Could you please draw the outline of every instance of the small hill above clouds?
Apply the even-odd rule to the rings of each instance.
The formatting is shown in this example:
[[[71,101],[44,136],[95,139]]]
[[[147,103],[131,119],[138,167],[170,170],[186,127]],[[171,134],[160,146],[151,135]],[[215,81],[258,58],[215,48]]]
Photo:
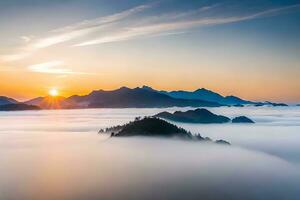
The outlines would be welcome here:
[[[114,136],[151,136],[172,137],[176,137],[186,139],[192,139],[192,134],[185,130],[163,120],[157,118],[147,117],[148,118],[138,119],[123,126]]]
[[[214,123],[226,123],[232,121],[232,123],[255,123],[254,121],[249,118],[245,116],[240,116],[235,118],[231,120],[231,119],[225,116],[219,115],[217,115],[207,110],[208,109],[203,109],[189,110],[184,112],[180,111],[175,111],[174,113],[164,112],[159,113],[153,117],[156,117],[176,122],[189,123],[209,124]]]
[[[15,99],[3,96],[0,96],[0,105],[14,104],[19,102],[15,100]]]
[[[154,117],[147,117],[143,118],[136,118],[136,120],[126,124],[100,130],[99,133],[107,133],[111,134],[111,137],[131,137],[135,136],[152,137],[173,138],[186,140],[187,141],[201,141],[212,142],[211,138],[204,138],[199,134],[193,135],[188,131],[164,120]],[[215,143],[222,144],[231,144],[223,140],[219,140]]]
[[[243,116],[238,116],[240,117],[236,117],[232,119],[232,123],[256,123],[254,121],[247,117]]]
[[[166,112],[162,112],[154,116],[157,117],[177,122],[194,123],[201,123],[205,124],[214,123],[226,123],[230,121],[230,118],[221,115],[217,115],[205,109],[198,109],[194,110],[189,110],[185,112],[177,111],[173,113]]]

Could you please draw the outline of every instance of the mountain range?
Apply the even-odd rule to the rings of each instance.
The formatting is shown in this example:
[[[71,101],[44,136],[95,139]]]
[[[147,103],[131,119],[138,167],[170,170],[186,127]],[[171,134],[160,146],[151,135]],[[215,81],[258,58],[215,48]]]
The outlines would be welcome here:
[[[194,91],[182,91],[184,90],[173,91],[167,92],[169,91],[158,91],[148,86],[144,86],[141,88],[151,91],[155,91],[169,96],[175,98],[186,99],[201,100],[219,103],[223,105],[237,105],[239,104],[243,105],[248,104],[256,104],[259,102],[254,102],[246,100],[244,100],[238,97],[234,96],[225,96],[225,97],[217,93],[210,90],[208,90],[204,88],[198,89]]]
[[[180,99],[171,97],[165,94],[160,93],[155,91],[146,90],[142,88],[137,88],[131,89],[126,87],[122,87],[115,90],[108,91],[102,90],[92,91],[90,94],[82,96],[76,95],[67,98],[61,97],[41,97],[30,100],[24,103],[38,106],[44,109],[74,108],[142,108],[165,107],[171,107],[175,106],[180,107],[185,107],[189,106],[194,107],[217,107],[222,105],[218,103],[201,100],[185,99]]]
[[[15,110],[26,105],[33,105],[35,109],[39,108],[44,109],[64,109],[87,108],[148,108],[171,107],[208,107],[252,105],[259,106],[267,105],[274,106],[287,106],[287,104],[267,102],[256,102],[245,100],[235,96],[223,96],[215,92],[203,88],[193,91],[162,91],[156,90],[148,86],[134,88],[122,87],[118,89],[109,91],[103,90],[96,90],[86,95],[74,95],[67,98],[58,96],[52,97],[53,96],[39,97],[35,98],[28,101],[22,102],[23,106],[19,106],[20,102],[8,97],[0,97],[0,104],[0,110],[6,110],[9,108]],[[11,105],[5,108],[1,109],[3,105]]]

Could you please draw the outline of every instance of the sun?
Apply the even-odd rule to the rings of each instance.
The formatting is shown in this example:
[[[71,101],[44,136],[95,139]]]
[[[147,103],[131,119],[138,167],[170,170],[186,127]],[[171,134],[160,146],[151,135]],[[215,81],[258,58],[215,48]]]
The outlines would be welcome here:
[[[54,89],[50,89],[49,91],[49,95],[55,97],[56,95],[57,97],[59,93],[58,90],[53,88]]]

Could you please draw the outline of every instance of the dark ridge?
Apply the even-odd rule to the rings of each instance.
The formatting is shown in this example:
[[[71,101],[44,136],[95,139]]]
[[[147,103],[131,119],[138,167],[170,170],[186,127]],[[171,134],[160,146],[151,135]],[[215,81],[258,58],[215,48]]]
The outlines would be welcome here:
[[[234,117],[236,118],[232,119],[232,123],[256,123],[254,121],[249,118],[245,116],[240,116],[238,117]]]
[[[219,144],[230,145],[230,143],[224,140],[216,140],[215,143]]]
[[[180,90],[172,91],[156,90],[148,86],[144,86],[141,88],[150,91],[155,91],[160,93],[165,94],[171,97],[179,99],[201,100],[219,103],[219,104],[224,105],[230,106],[241,105],[248,105],[261,106],[265,105],[278,106],[288,106],[287,104],[281,103],[275,103],[267,101],[265,102],[256,102],[242,99],[242,98],[235,96],[232,95],[228,96],[223,96],[213,91],[203,88],[198,89],[194,91],[188,91]],[[241,106],[236,106],[239,107],[243,107]]]
[[[137,88],[132,89],[125,87],[116,90],[108,91],[98,90],[100,91],[95,91],[85,96],[72,96],[66,100],[75,103],[80,107],[97,108],[143,108],[166,107],[171,107],[175,106],[182,107],[190,106],[195,107],[215,107],[222,106],[221,104],[213,102],[199,100],[177,99],[161,93],[147,89]]]
[[[25,102],[23,103],[38,106],[43,109],[67,109],[90,108],[155,108],[178,107],[207,107],[234,106],[241,107],[244,105],[249,104],[258,106],[263,105],[286,106],[286,104],[266,102],[263,103],[259,102],[253,102],[244,100],[238,97],[232,96],[222,97],[224,96],[204,88],[199,89],[192,92],[186,91],[174,91],[170,92],[164,91],[158,91],[144,85],[142,88],[137,87],[132,89],[127,87],[122,87],[118,89],[106,91],[107,90],[95,90],[87,95],[80,96],[78,95],[74,95],[67,98],[61,97],[39,97]],[[1,104],[1,98],[0,100],[0,106]]]
[[[157,117],[177,122],[194,123],[202,123],[206,124],[211,123],[226,123],[230,121],[231,120],[227,117],[221,115],[217,115],[205,109],[198,109],[194,110],[190,110],[185,112],[177,111],[172,114],[173,113],[166,112],[162,112],[154,116]]]
[[[280,106],[289,106],[287,104],[283,103],[275,103],[267,101],[268,102],[265,102],[266,105],[270,105],[275,107]]]
[[[141,136],[154,137],[175,138],[182,139],[190,141],[212,141],[209,137],[204,138],[199,133],[194,136],[188,131],[164,120],[154,117],[146,117],[142,119],[137,117],[136,120],[124,125],[115,126],[110,128],[102,129],[98,133],[110,133],[112,137],[124,137]]]
[[[233,105],[233,107],[244,107],[244,105],[242,104],[237,104]]]
[[[203,88],[198,89],[194,91],[186,91],[182,90],[172,91],[158,91],[148,86],[143,86],[142,88],[146,90],[159,92],[163,94],[165,94],[171,97],[180,99],[201,100],[207,101],[221,103],[219,104],[226,105],[245,104],[254,104],[255,102],[244,100],[238,97],[234,96],[227,96],[225,97],[213,91]]]
[[[160,119],[152,117],[146,117],[142,119],[140,118],[136,118],[135,121],[129,122],[130,123],[124,125],[120,125],[100,130],[99,133],[107,133],[109,132],[114,134],[112,135],[116,137],[129,136],[151,136],[172,137],[176,137],[181,138],[190,139],[193,137],[191,133],[182,128],[177,127],[177,126]]]
[[[145,119],[137,120],[128,124],[121,129],[115,136],[132,136],[136,135],[147,136],[158,136],[171,137],[188,138],[192,138],[192,137],[191,133],[190,133],[184,129],[177,127],[177,126],[167,122],[166,121],[155,118],[143,118]]]
[[[37,106],[24,104],[23,103],[20,103],[16,104],[11,104],[1,105],[0,107],[0,111],[17,111],[32,110],[39,110],[41,109]]]
[[[16,100],[8,97],[2,96],[0,96],[0,105],[14,104],[18,103]]]

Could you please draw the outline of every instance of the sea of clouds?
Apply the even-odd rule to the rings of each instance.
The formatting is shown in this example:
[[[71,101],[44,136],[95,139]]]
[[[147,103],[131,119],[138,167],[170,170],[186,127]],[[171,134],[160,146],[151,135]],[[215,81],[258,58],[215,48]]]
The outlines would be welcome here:
[[[146,116],[155,114],[163,110],[186,110],[190,108],[150,109],[105,109],[5,112],[0,113],[0,199],[45,199],[70,199],[75,200],[92,199],[227,199],[300,199],[300,156],[300,109],[295,107],[285,108],[259,107],[261,108],[247,107],[243,108],[214,108],[210,111],[231,117],[245,115],[255,120],[257,124],[251,125],[224,124],[220,125],[202,125],[175,123],[193,132],[216,139],[225,139],[233,144],[229,146],[164,139],[146,138],[112,138],[96,133],[101,128],[125,123],[139,116]]]

